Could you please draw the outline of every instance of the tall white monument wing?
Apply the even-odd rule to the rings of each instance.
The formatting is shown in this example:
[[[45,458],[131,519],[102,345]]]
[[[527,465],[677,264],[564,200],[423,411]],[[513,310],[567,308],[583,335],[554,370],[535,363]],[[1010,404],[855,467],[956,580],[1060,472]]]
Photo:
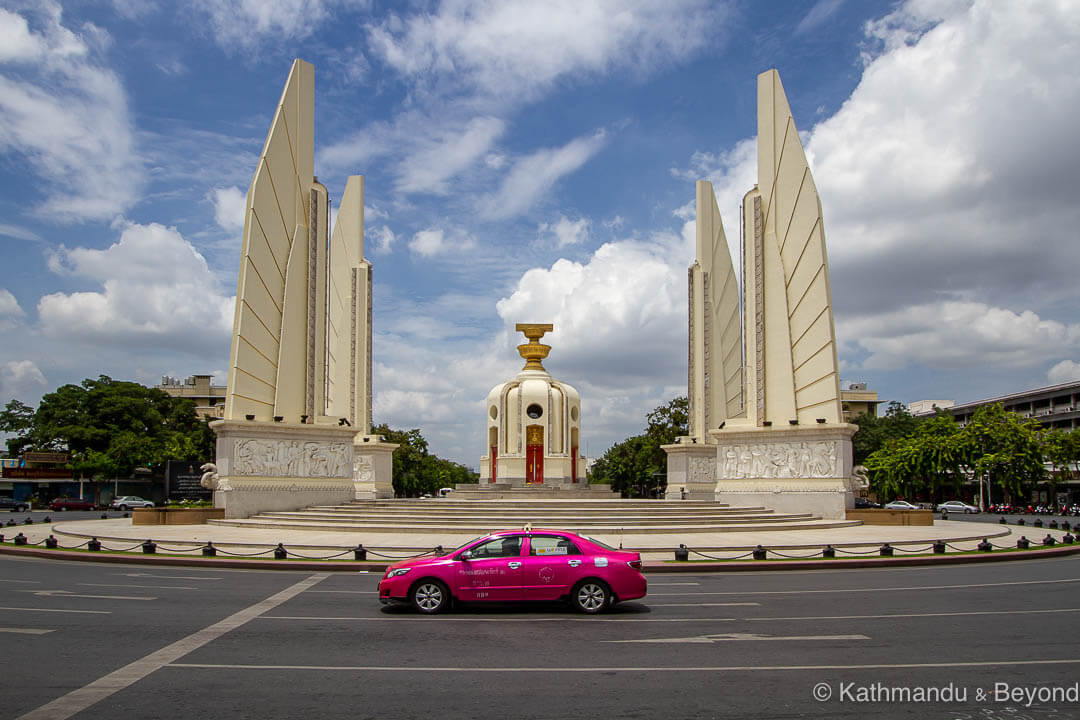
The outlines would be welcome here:
[[[690,400],[690,435],[702,443],[708,440],[707,431],[743,412],[742,327],[738,283],[712,185],[706,181],[699,181],[697,185],[696,260],[689,270],[690,308],[688,396]]]
[[[765,271],[763,281],[766,327],[771,327],[786,314],[786,331],[766,335],[765,374],[767,381],[765,417],[780,422],[792,418],[808,424],[821,417],[830,423],[842,422],[836,347],[828,267],[820,201],[778,73],[773,69],[758,76],[758,186]],[[769,269],[779,267],[783,274],[772,280]],[[789,367],[768,367],[776,362]]]
[[[250,414],[259,420],[269,420],[276,414],[296,423],[306,409],[305,397],[310,380],[306,366],[309,252],[312,245],[308,227],[314,158],[313,108],[314,102],[314,66],[297,59],[293,64],[248,193],[229,372],[225,417],[239,420]]]
[[[347,182],[330,240],[328,290],[326,415],[332,418],[345,417],[365,435],[369,432],[371,421],[371,265],[364,258],[364,177],[351,175]]]

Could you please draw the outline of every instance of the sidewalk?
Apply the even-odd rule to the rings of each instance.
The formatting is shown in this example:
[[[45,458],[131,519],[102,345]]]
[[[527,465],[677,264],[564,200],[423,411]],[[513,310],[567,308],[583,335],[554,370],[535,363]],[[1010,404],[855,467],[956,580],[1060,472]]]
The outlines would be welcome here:
[[[40,546],[51,534],[61,549],[85,548],[87,541],[95,537],[105,550],[139,553],[143,542],[150,539],[157,545],[156,554],[144,558],[150,560],[182,557],[202,561],[202,548],[209,542],[217,549],[217,559],[271,558],[279,542],[292,557],[326,565],[326,560],[353,560],[353,550],[362,543],[369,563],[380,568],[398,559],[431,552],[439,545],[448,551],[474,538],[477,534],[433,533],[381,533],[321,530],[261,529],[211,525],[133,525],[130,518],[40,523],[0,528],[5,540],[0,549],[14,549],[11,538],[22,532],[30,546]],[[610,545],[640,552],[647,564],[670,566],[676,548],[686,543],[691,560],[736,561],[742,565],[754,565],[743,560],[759,545],[769,551],[768,557],[790,560],[816,558],[816,564],[858,559],[889,562],[878,554],[884,542],[895,548],[894,562],[908,556],[930,554],[935,540],[947,543],[946,553],[931,559],[942,559],[959,552],[975,550],[978,543],[987,538],[999,550],[1016,547],[1018,538],[1025,535],[1036,548],[1048,533],[1059,542],[1066,531],[998,524],[935,520],[934,526],[860,526],[839,528],[716,533],[681,536],[677,534],[597,535],[598,539]],[[821,550],[828,544],[836,550],[836,560],[821,560]],[[703,569],[702,564],[693,561],[679,567]],[[296,560],[288,560],[290,569],[299,569]],[[78,553],[82,558],[107,557]],[[265,560],[249,560],[264,568]]]

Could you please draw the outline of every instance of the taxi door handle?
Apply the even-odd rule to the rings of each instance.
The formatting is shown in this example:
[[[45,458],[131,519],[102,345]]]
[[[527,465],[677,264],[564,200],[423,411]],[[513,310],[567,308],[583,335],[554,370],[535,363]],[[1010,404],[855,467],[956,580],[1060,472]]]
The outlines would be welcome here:
[[[517,561],[512,561],[508,563],[508,567],[511,569],[517,569],[521,567],[521,562]]]
[[[581,561],[579,560],[569,560],[567,564],[571,567],[577,567],[581,565]]]

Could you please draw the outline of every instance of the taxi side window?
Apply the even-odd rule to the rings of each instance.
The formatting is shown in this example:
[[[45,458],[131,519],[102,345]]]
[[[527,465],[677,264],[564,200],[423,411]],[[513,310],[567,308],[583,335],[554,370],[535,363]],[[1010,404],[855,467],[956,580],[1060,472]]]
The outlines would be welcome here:
[[[537,556],[566,555],[577,555],[581,553],[578,549],[569,539],[561,537],[545,536],[532,536],[530,544],[530,556]]]
[[[470,551],[473,558],[490,558],[513,557],[520,554],[521,546],[521,536],[494,539],[477,546]]]

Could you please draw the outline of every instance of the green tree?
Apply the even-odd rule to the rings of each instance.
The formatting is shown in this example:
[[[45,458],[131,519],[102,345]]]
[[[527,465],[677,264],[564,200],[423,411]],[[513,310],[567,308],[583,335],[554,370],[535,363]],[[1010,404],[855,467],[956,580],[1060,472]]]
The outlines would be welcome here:
[[[474,483],[478,481],[478,475],[463,465],[429,454],[428,444],[419,429],[396,430],[383,423],[373,428],[372,433],[383,436],[387,442],[396,443],[400,446],[394,452],[392,461],[393,473],[393,487],[396,497],[418,497],[426,493],[435,495],[441,487],[452,487],[457,484]]]
[[[190,462],[204,461],[214,458],[214,437],[206,422],[198,418],[193,401],[172,397],[162,391],[131,382],[117,381],[104,375],[94,380],[86,379],[79,385],[65,385],[44,396],[31,418],[27,418],[25,405],[15,400],[7,405],[10,414],[0,418],[4,428],[18,426],[15,444],[19,449],[69,451],[72,471],[77,476],[94,479],[131,477],[137,467],[156,473],[163,473],[165,464],[169,459]]]
[[[873,453],[881,449],[891,440],[898,440],[911,436],[922,420],[911,415],[905,406],[898,402],[891,400],[884,415],[880,417],[867,413],[862,413],[853,419],[853,423],[860,427],[852,439],[854,464],[865,464],[868,457]]]
[[[1041,438],[1041,427],[1036,420],[1021,417],[1005,410],[999,402],[976,408],[969,423],[964,427],[961,439],[964,445],[963,453],[967,462],[967,469],[982,489],[985,483],[987,494],[983,499],[984,504],[991,504],[996,498],[993,489],[995,485],[1010,499],[1023,497],[1030,485],[1045,480],[1046,476]]]
[[[6,441],[9,454],[16,457],[29,442],[28,436],[33,427],[34,413],[33,408],[13,398],[0,413],[0,432],[11,435]]]
[[[612,489],[630,497],[655,497],[666,488],[666,454],[661,446],[674,443],[676,438],[688,434],[688,398],[683,395],[653,409],[646,417],[647,426],[644,434],[634,436],[612,446],[597,460],[591,471],[591,481],[611,483]]]

